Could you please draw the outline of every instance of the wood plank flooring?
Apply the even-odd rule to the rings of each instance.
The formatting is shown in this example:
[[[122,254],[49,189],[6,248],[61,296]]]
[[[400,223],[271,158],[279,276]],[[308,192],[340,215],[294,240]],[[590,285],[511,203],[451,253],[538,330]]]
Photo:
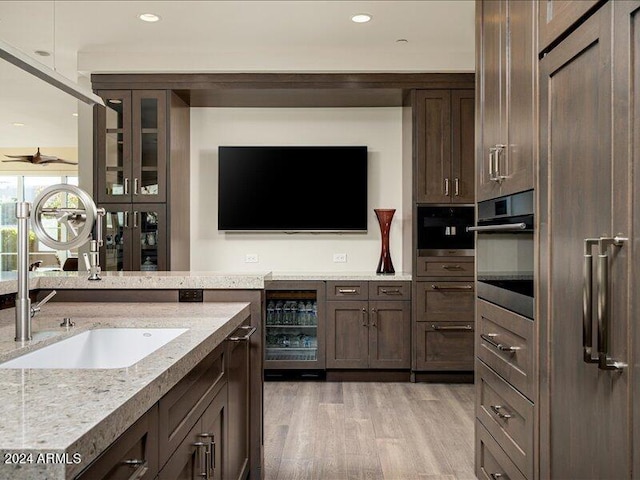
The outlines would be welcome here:
[[[474,479],[474,386],[469,384],[320,382],[266,382],[264,396],[265,480],[461,480]]]

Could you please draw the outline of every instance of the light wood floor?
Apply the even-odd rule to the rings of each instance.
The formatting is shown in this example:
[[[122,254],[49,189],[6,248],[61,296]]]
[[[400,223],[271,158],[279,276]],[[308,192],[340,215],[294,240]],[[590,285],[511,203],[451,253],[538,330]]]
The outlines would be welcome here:
[[[298,382],[266,382],[264,422],[265,434],[265,480],[356,480],[463,480],[476,478],[473,471],[474,386],[468,384]]]

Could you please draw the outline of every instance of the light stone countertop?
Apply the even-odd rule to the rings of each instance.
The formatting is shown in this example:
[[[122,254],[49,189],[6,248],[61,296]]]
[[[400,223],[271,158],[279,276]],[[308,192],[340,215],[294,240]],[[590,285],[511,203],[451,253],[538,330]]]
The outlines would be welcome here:
[[[401,272],[391,275],[379,275],[374,272],[227,272],[189,272],[173,271],[151,272],[101,272],[101,281],[88,281],[86,272],[72,272],[50,271],[48,272],[31,272],[29,279],[30,289],[264,289],[266,281],[274,280],[293,281],[386,281],[408,281],[412,279],[411,274]],[[0,272],[0,295],[16,293],[17,288],[16,272]]]
[[[23,345],[15,341],[14,309],[0,310],[0,362],[88,329],[99,327],[182,327],[190,329],[129,368],[81,370],[77,369],[0,369],[0,479],[27,480],[72,478],[82,470],[168,391],[250,315],[249,303],[59,303],[47,304],[42,313],[33,319],[34,340]],[[77,454],[82,458],[82,464],[44,462],[43,453]],[[33,454],[30,464],[8,465],[6,456],[8,452]],[[71,317],[77,326],[68,329],[59,327],[62,317]],[[54,333],[46,338],[47,332]]]

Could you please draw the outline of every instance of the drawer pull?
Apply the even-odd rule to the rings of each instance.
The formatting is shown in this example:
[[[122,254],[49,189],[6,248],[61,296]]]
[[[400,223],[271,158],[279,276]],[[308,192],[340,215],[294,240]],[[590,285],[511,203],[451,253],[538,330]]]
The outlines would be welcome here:
[[[512,418],[512,414],[508,413],[502,413],[506,411],[503,406],[499,405],[491,405],[491,408],[494,412],[499,418],[507,419]]]
[[[245,325],[247,326],[243,326],[239,327],[239,329],[248,330],[247,334],[243,336],[233,336],[228,338],[229,341],[235,342],[244,341],[248,341],[253,334],[254,334],[257,329],[257,327],[253,326]]]
[[[350,295],[359,293],[357,291],[357,289],[346,289],[340,288],[339,290],[338,288],[338,293],[343,294]]]
[[[467,285],[441,286],[433,284],[432,283],[431,288],[434,290],[470,290],[474,289],[472,285]]]
[[[492,338],[498,334],[480,334],[481,339],[488,343],[493,347],[500,351],[505,352],[514,352],[520,349],[519,347],[515,347],[495,342]]]
[[[402,295],[402,294],[401,290],[397,288],[391,289],[381,288],[380,291],[382,294],[389,295]]]
[[[128,480],[137,480],[141,479],[145,475],[148,470],[148,464],[147,460],[131,459],[130,460],[126,460],[122,462],[124,464],[136,469],[129,478]]]
[[[470,325],[465,325],[459,326],[461,325],[453,326],[443,326],[432,324],[432,329],[438,331],[438,330],[455,331],[469,331],[473,329],[474,328]]]
[[[463,270],[463,268],[459,265],[442,265],[442,269],[444,269],[450,271],[456,271]]]

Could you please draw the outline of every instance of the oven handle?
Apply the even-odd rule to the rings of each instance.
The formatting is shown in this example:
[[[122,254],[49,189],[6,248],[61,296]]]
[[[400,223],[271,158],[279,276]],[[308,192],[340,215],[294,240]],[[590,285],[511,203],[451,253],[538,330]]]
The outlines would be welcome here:
[[[487,232],[512,231],[525,230],[527,227],[526,223],[522,222],[523,223],[505,224],[493,225],[479,226],[475,226],[467,227],[466,230],[468,232]]]

